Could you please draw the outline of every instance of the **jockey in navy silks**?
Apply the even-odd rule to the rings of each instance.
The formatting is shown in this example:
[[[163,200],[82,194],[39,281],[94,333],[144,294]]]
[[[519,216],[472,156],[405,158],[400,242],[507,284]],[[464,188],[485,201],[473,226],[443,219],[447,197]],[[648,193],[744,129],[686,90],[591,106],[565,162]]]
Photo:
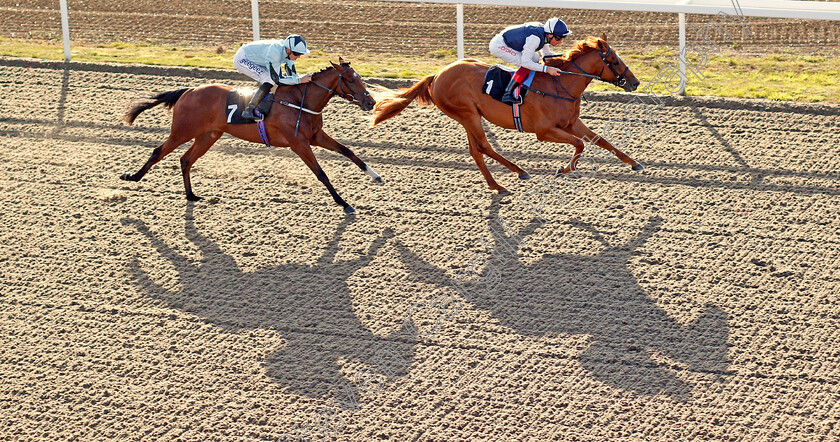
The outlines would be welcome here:
[[[310,52],[304,39],[299,35],[294,34],[289,36],[284,40],[261,40],[245,44],[238,49],[233,58],[233,64],[237,70],[259,82],[260,86],[242,113],[243,118],[258,120],[254,113],[255,108],[272,88],[275,84],[282,85],[292,85],[306,83],[311,80],[311,74],[300,76],[296,73],[294,64],[299,57]],[[285,72],[281,72],[281,65]]]
[[[491,39],[489,46],[490,52],[505,62],[521,68],[514,74],[506,89],[501,101],[508,103],[516,102],[521,104],[521,98],[515,99],[512,95],[514,90],[529,74],[528,70],[543,72],[556,76],[560,75],[560,69],[540,64],[540,52],[543,56],[554,55],[549,47],[559,45],[563,38],[572,34],[564,22],[558,18],[551,18],[544,24],[537,22],[531,22],[506,28]]]

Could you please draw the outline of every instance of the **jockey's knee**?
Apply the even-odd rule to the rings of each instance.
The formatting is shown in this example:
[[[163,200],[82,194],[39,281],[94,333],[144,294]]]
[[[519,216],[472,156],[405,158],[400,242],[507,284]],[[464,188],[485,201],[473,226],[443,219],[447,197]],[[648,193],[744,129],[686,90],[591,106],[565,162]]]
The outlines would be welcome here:
[[[530,73],[530,69],[522,67],[519,67],[515,73],[514,74],[512,79],[518,83],[522,83],[528,76]]]

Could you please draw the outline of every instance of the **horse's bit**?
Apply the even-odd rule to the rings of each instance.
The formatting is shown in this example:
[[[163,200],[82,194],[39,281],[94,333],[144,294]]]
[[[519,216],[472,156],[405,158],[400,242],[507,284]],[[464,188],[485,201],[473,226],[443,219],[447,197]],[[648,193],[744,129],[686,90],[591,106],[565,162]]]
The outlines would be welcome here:
[[[357,95],[361,94],[363,98],[370,97],[370,94],[367,90],[359,92],[355,92],[346,93],[344,90],[344,81],[343,74],[352,69],[349,65],[347,68],[339,73],[339,78],[338,85],[335,89],[331,89],[317,82],[313,81],[310,82],[328,91],[333,95],[338,95],[352,103],[358,104],[362,103],[361,99],[357,98]]]
[[[605,54],[598,48],[594,48],[599,54],[603,62],[602,69],[598,76],[586,73],[583,69],[574,62],[574,60],[569,60],[581,73],[563,71],[559,71],[564,74],[576,75],[591,78],[610,83],[619,87],[623,87],[626,83],[625,75],[629,69],[629,66],[625,66],[625,70],[620,74],[613,68],[612,64],[607,61],[607,57],[612,53],[613,50],[611,46]],[[608,81],[601,78],[603,74],[605,67],[609,67],[610,71],[616,76],[616,80],[612,81]],[[559,57],[560,55],[555,56],[548,56],[543,58],[550,58]]]

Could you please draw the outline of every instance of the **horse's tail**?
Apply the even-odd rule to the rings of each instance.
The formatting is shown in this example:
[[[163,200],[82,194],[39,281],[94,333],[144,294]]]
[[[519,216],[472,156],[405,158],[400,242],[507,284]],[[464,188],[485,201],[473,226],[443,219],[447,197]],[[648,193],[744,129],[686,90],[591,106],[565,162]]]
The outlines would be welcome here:
[[[172,108],[184,93],[193,88],[184,88],[184,89],[168,91],[151,97],[144,97],[137,100],[135,102],[122,118],[127,125],[132,125],[138,115],[144,111],[163,103],[166,108]]]
[[[429,90],[430,86],[435,79],[435,75],[430,75],[416,83],[409,88],[393,94],[392,96],[384,98],[377,102],[373,110],[374,118],[372,125],[375,125],[392,117],[398,114],[407,107],[416,99],[421,106],[425,106],[434,103]]]

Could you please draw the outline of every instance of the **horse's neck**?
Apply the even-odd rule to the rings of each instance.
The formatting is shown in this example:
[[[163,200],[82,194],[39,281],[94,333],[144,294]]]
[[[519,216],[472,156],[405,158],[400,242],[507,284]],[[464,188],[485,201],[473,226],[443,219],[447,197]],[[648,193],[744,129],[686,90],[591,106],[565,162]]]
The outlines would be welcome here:
[[[590,55],[595,51],[590,51],[560,65],[559,68],[565,71],[579,73],[583,73],[595,76],[600,72],[597,68],[597,64]],[[593,79],[593,78],[576,75],[574,75],[575,81],[570,81],[569,91],[576,96],[580,96],[585,90]],[[575,63],[579,68],[575,67]]]
[[[307,89],[304,106],[311,110],[318,112],[323,110],[332,96],[329,90],[322,88],[315,84],[310,84]],[[333,90],[337,87],[337,79],[332,79],[327,82],[325,78],[318,78],[312,77],[313,82],[317,81],[320,85]]]

